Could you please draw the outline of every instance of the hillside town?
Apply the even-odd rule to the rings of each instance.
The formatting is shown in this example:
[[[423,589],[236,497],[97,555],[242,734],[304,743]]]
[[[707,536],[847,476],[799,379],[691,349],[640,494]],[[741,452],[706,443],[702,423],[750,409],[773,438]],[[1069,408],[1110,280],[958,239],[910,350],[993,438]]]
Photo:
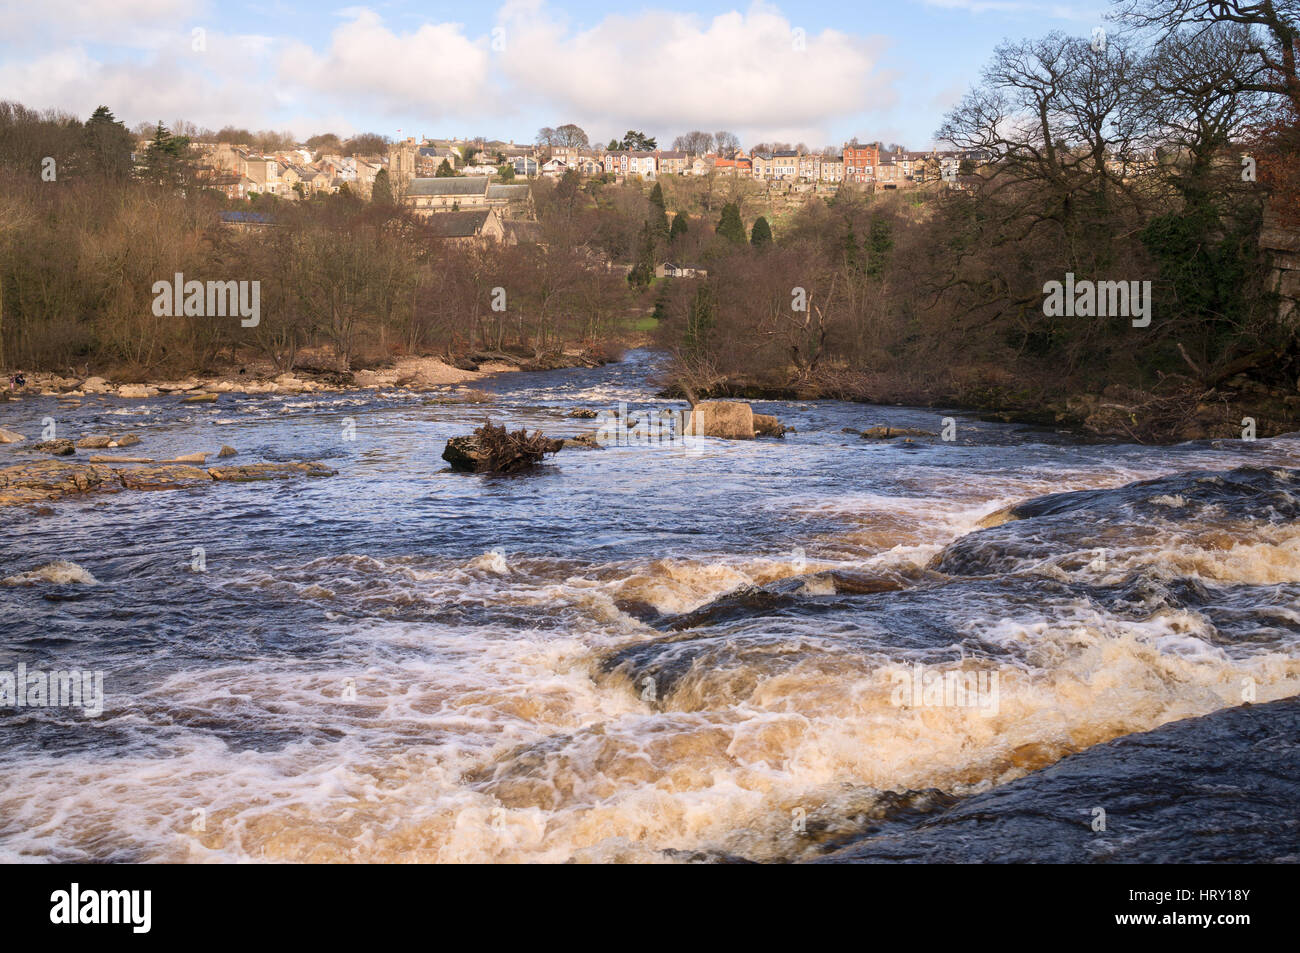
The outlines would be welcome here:
[[[760,182],[834,190],[843,182],[900,190],[942,180],[954,182],[963,165],[983,161],[977,152],[891,149],[878,142],[862,145],[855,139],[838,150],[811,151],[806,149],[704,151],[588,148],[540,143],[522,146],[511,142],[407,138],[390,144],[386,154],[347,156],[316,152],[302,146],[263,155],[243,143],[191,142],[202,182],[234,199],[266,194],[292,200],[345,189],[369,199],[378,175],[387,171],[395,194],[415,210],[430,212],[509,204],[506,196],[523,196],[523,191],[488,194],[488,188],[518,179],[559,178],[571,171],[582,177],[605,176],[620,183],[633,176],[648,181],[663,176],[739,176]],[[474,183],[431,188],[430,182],[445,178],[470,178]]]

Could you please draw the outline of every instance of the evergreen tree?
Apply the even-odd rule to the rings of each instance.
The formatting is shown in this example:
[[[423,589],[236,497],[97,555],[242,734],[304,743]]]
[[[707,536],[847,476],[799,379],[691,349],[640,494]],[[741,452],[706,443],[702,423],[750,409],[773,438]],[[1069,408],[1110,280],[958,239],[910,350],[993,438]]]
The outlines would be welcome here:
[[[448,159],[444,158],[442,162],[438,167],[435,173],[435,177],[455,177],[456,174]]]
[[[502,181],[506,182],[511,181],[515,178],[515,170],[512,164],[503,164],[498,168],[498,173]]]
[[[669,234],[669,241],[674,244],[680,236],[685,235],[688,231],[687,219],[685,213],[679,212],[674,216]]]
[[[669,238],[669,226],[662,189],[660,184],[656,182],[649,196],[650,205],[649,220],[652,230],[658,238],[665,239]]]
[[[174,136],[161,121],[157,122],[154,136],[146,150],[141,176],[147,181],[165,187],[179,187],[185,179],[185,161],[188,153],[189,139],[184,136]]]
[[[85,125],[83,135],[87,156],[87,172],[115,179],[123,179],[130,175],[133,166],[132,157],[132,137],[124,125],[118,121],[108,107],[101,105],[94,112]]]
[[[376,175],[372,187],[371,199],[374,204],[388,206],[394,205],[395,201],[390,178],[387,169],[380,169]]]
[[[740,215],[738,207],[735,203],[727,203],[723,208],[717,230],[717,234],[734,244],[745,244],[746,240],[745,230]]]
[[[762,247],[771,244],[773,239],[770,227],[765,217],[760,216],[755,222],[752,228],[750,242],[753,247]]]

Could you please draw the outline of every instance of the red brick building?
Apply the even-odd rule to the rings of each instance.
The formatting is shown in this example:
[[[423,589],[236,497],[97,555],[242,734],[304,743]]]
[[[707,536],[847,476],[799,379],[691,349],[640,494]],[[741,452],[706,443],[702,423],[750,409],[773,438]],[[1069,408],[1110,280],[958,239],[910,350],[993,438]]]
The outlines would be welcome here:
[[[844,181],[862,183],[873,181],[879,164],[879,148],[877,144],[855,146],[850,144],[845,144],[843,153],[844,171]]]

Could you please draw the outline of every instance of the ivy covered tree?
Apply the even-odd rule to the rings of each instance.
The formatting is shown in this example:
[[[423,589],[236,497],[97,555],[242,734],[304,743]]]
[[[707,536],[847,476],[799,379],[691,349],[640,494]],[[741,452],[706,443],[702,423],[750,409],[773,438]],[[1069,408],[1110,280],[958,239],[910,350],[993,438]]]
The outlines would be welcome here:
[[[650,194],[649,201],[650,201],[649,220],[652,230],[658,238],[665,239],[669,238],[669,226],[663,193],[661,185],[656,182]]]
[[[892,232],[888,221],[882,218],[875,218],[871,221],[867,243],[868,258],[867,271],[868,275],[874,279],[880,278],[885,272],[893,245]]]
[[[656,238],[651,224],[648,220],[642,228],[637,259],[628,276],[629,283],[636,288],[643,288],[649,286],[654,279]]]
[[[374,180],[371,193],[372,201],[375,205],[391,206],[395,204],[391,181],[387,170],[382,169],[377,172]]]

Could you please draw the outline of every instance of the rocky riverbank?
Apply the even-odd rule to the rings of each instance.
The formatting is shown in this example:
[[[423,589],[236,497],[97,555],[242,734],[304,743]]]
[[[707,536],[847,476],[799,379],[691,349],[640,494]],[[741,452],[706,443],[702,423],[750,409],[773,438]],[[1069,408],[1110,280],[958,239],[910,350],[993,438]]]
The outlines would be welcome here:
[[[184,400],[196,403],[214,400],[222,393],[291,395],[363,389],[429,391],[474,381],[491,374],[515,371],[539,371],[602,365],[605,358],[574,349],[538,355],[531,348],[511,347],[502,350],[474,352],[450,363],[434,357],[400,357],[389,366],[342,372],[312,365],[300,365],[290,372],[279,372],[264,363],[232,366],[219,374],[191,375],[183,378],[140,382],[113,381],[98,375],[80,376],[46,372],[26,372],[24,386],[0,391],[0,401],[28,396],[59,396],[63,397],[112,396],[128,399],[140,399],[179,394]],[[15,373],[12,369],[4,374],[6,380]]]
[[[934,407],[970,413],[988,421],[1051,427],[1092,440],[1160,444],[1202,439],[1236,439],[1275,436],[1300,430],[1300,382],[1290,389],[1264,383],[1241,373],[1205,389],[1196,388],[1167,395],[1116,385],[1106,386],[1102,391],[1067,394],[1021,393],[1002,388],[955,390],[943,387],[921,388],[883,384],[806,383],[798,385],[779,385],[736,376],[696,392],[696,399],[801,401],[831,399],[873,404]],[[660,392],[661,397],[680,400],[686,395],[678,386],[669,386]]]

